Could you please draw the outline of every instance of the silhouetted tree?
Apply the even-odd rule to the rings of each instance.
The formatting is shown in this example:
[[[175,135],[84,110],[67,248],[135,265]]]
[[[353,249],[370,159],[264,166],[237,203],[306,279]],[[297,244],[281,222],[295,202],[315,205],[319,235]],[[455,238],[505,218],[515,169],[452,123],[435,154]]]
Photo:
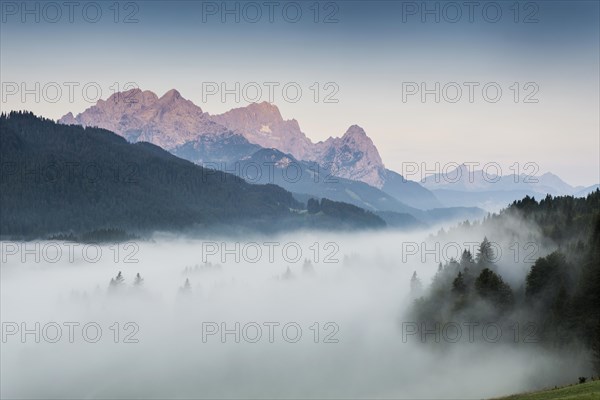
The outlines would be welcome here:
[[[138,272],[135,278],[134,283],[135,286],[142,286],[144,281],[144,280],[141,276],[139,272]]]
[[[497,308],[501,310],[505,310],[513,305],[514,301],[514,296],[511,288],[503,281],[501,277],[486,267],[476,280],[475,285],[477,292],[480,297],[489,301]]]
[[[459,295],[463,295],[467,292],[467,287],[464,281],[463,275],[460,271],[455,279],[454,279],[452,287],[452,292]]]
[[[410,285],[410,290],[412,297],[418,297],[421,295],[422,291],[422,284],[420,280],[417,276],[417,274],[415,270],[411,278]]]
[[[477,263],[481,266],[488,266],[494,262],[495,256],[492,246],[491,242],[485,236],[479,247],[477,257]]]
[[[281,278],[284,280],[290,280],[294,278],[293,274],[289,266],[288,265],[284,274],[283,274]]]
[[[526,278],[526,297],[531,298],[544,293],[549,296],[554,297],[558,291],[564,284],[567,278],[567,265],[565,256],[561,253],[557,251],[543,258],[538,258],[530,270]]]
[[[124,278],[121,271],[119,271],[116,277],[111,279],[109,286],[114,288],[119,287],[124,283]]]
[[[190,283],[189,278],[186,278],[184,285],[179,289],[179,291],[181,294],[185,294],[190,293],[192,288]]]
[[[465,249],[462,254],[461,257],[460,264],[463,269],[472,266],[474,263],[473,257],[470,251]]]

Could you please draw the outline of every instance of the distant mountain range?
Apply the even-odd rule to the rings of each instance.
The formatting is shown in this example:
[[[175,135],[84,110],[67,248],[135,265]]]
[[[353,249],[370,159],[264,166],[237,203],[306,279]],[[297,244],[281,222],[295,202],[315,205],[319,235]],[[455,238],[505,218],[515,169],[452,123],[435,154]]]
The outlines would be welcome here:
[[[593,185],[589,187],[573,187],[554,174],[548,172],[541,175],[516,174],[504,175],[498,175],[482,170],[477,170],[462,164],[455,169],[445,173],[429,175],[421,181],[422,185],[433,192],[442,203],[449,206],[473,206],[482,207],[489,210],[496,210],[503,208],[516,199],[520,199],[527,195],[542,198],[549,194],[554,196],[571,195],[578,197],[583,197],[595,190],[600,185]]]
[[[330,138],[323,142],[312,143],[300,129],[298,122],[294,120],[284,121],[276,106],[265,102],[235,109],[219,115],[211,115],[184,98],[175,90],[170,90],[161,97],[151,92],[134,89],[126,92],[116,93],[106,100],[102,100],[75,117],[71,112],[60,118],[59,123],[99,127],[112,131],[133,142],[146,141],[157,145],[181,157],[200,164],[226,163],[222,166],[224,170],[234,170],[237,162],[245,162],[260,149],[276,149],[300,161],[316,164],[323,173],[348,180],[363,182],[378,190],[378,198],[393,198],[409,207],[425,209],[443,206],[432,193],[415,182],[407,181],[392,171],[386,170],[376,147],[363,129],[356,125],[351,126],[342,137]],[[369,198],[367,202],[378,203],[380,199]],[[290,191],[307,191],[287,186]],[[362,201],[352,201],[356,205],[365,206]],[[387,194],[380,193],[385,185]],[[316,195],[315,190],[308,191]]]
[[[385,168],[377,149],[362,128],[355,125],[350,127],[341,138],[330,138],[323,142],[313,144],[301,131],[297,120],[284,121],[276,105],[265,102],[231,110],[221,115],[210,115],[190,101],[183,98],[177,90],[170,90],[160,98],[152,92],[133,89],[128,91],[114,94],[106,100],[102,100],[75,117],[70,112],[58,121],[63,124],[74,124],[100,127],[114,132],[132,141],[147,141],[170,151],[180,146],[190,144],[210,136],[213,143],[220,141],[222,137],[230,139],[236,134],[245,138],[248,142],[264,148],[273,148],[292,155],[299,160],[313,161],[325,166],[339,177],[362,181],[376,187],[381,188],[385,180]],[[255,149],[248,146],[248,153]],[[211,156],[205,161],[214,161]],[[221,158],[235,159],[234,156]]]
[[[450,207],[478,207],[490,210],[496,210],[525,195],[566,194],[588,193],[582,188],[573,188],[551,173],[542,175],[538,184],[511,182],[512,177],[503,177],[497,182],[491,183],[481,178],[470,181],[468,172],[456,183],[450,178],[453,172],[428,177],[422,182],[409,181],[399,174],[386,168],[374,143],[359,125],[351,125],[341,137],[331,137],[325,141],[314,143],[304,134],[297,120],[284,120],[276,106],[266,102],[240,107],[218,115],[209,114],[174,90],[170,90],[160,98],[152,92],[133,89],[126,92],[116,93],[74,117],[71,112],[60,118],[59,123],[101,127],[114,132],[133,142],[146,141],[159,146],[180,157],[198,164],[230,172],[242,171],[237,175],[247,179],[241,168],[266,158],[279,163],[279,169],[300,170],[303,176],[297,182],[284,177],[268,182],[266,170],[257,182],[277,184],[296,194],[330,198],[344,201],[375,212],[406,212],[418,218],[423,216],[420,210],[437,209],[438,216],[444,214],[441,210]],[[456,217],[456,209],[448,212]],[[335,185],[331,177],[336,177]]]
[[[432,190],[437,189],[447,189],[473,192],[478,191],[503,190],[528,189],[540,192],[546,192],[553,195],[572,192],[576,189],[571,186],[552,173],[546,173],[542,175],[536,176],[525,174],[498,175],[482,170],[469,169],[464,163],[455,169],[445,173],[430,175],[421,181],[424,186]]]
[[[334,176],[330,171],[319,167],[315,162],[296,160],[292,155],[283,153],[275,149],[261,149],[251,156],[240,161],[239,166],[239,171],[245,171],[244,178],[250,182],[257,183],[274,183],[294,193],[294,197],[302,202],[306,202],[308,198],[323,197],[337,201],[353,204],[375,213],[385,220],[391,226],[399,226],[398,222],[407,223],[402,227],[426,226],[433,223],[448,221],[480,218],[485,214],[481,209],[464,207],[435,208],[423,210],[409,206],[384,191],[360,181],[347,179]],[[419,187],[415,182],[402,181],[400,176],[397,187],[413,184]],[[419,223],[414,223],[405,216],[409,216]],[[293,164],[294,168],[287,169]]]

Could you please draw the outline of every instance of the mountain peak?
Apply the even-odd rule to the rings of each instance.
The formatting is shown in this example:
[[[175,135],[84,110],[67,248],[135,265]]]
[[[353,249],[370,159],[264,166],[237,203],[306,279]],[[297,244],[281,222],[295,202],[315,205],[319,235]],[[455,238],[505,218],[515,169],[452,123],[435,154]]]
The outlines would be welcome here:
[[[172,89],[168,91],[161,97],[161,101],[163,99],[178,99],[182,98],[180,92],[175,89]]]
[[[367,134],[366,133],[363,128],[358,125],[351,125],[348,129],[343,136],[343,138],[346,137],[355,137],[368,138]]]
[[[251,112],[256,120],[260,122],[267,123],[271,123],[280,122],[284,120],[277,106],[268,102],[264,101],[260,103],[252,103],[247,106],[248,107],[236,109],[238,110],[242,110],[246,109]]]
[[[219,115],[210,116],[212,120],[232,130],[241,134],[252,143],[257,144],[266,148],[276,148],[299,159],[303,159],[308,156],[312,143],[301,131],[297,121],[293,120],[284,120],[277,106],[268,102],[262,102],[260,103],[252,103],[244,107],[236,108]]]
[[[331,137],[325,141],[316,144],[316,149],[314,160],[329,166],[333,175],[348,179],[362,181],[376,187],[381,188],[384,182],[385,167],[376,147],[363,128],[357,125],[351,125],[342,137]]]
[[[93,106],[75,117],[71,114],[66,115],[59,121],[64,124],[80,124],[86,126],[97,126],[113,131],[131,141],[147,141],[171,151],[189,142],[197,141],[200,136],[213,135],[217,136],[229,131],[240,135],[253,144],[269,149],[273,148],[296,159],[317,162],[323,165],[328,165],[331,173],[339,177],[361,181],[380,188],[385,180],[385,168],[377,149],[362,127],[352,124],[341,137],[330,138],[325,141],[314,144],[301,130],[297,120],[284,120],[277,105],[268,102],[252,103],[244,107],[235,108],[221,115],[209,115],[191,101],[186,99],[175,89],[169,90],[159,98],[154,92],[135,89],[113,94],[108,100],[100,100]]]
[[[142,106],[146,106],[155,102],[159,97],[153,92],[148,90],[144,91],[138,88],[133,88],[128,90],[114,93],[105,101],[101,99],[97,101],[97,105],[102,105],[106,103],[112,103],[116,105],[127,105],[138,104]]]
[[[540,174],[540,178],[546,178],[559,179],[563,180],[560,177],[555,174],[551,172],[547,172],[541,175]]]
[[[77,121],[72,113],[73,112],[69,112],[66,114],[61,118],[58,121],[59,124],[68,125],[77,125]]]
[[[153,92],[135,88],[122,92],[115,93],[106,100],[99,100],[96,104],[78,115],[74,118],[67,113],[59,122],[65,124],[80,124],[84,126],[95,126],[110,130],[122,136],[131,141],[144,141],[152,143],[165,149],[170,150],[189,141],[196,140],[200,135],[219,134],[228,131],[224,127],[211,121],[202,109],[189,100],[184,99],[178,91],[174,89],[169,90],[160,98]]]
[[[263,101],[259,103],[251,103],[247,106],[251,108],[270,109],[274,109],[278,110],[278,108],[275,104],[265,101]]]

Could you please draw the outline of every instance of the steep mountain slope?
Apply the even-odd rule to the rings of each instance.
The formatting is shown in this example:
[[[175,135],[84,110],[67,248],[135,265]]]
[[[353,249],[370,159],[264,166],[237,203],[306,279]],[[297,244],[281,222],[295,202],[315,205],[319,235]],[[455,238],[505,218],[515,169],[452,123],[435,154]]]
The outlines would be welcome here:
[[[171,149],[171,153],[179,157],[210,168],[219,168],[214,165],[223,165],[226,170],[233,169],[237,161],[243,158],[250,156],[262,148],[258,145],[250,143],[247,139],[240,135],[228,131],[222,134],[214,135],[205,135],[199,136],[195,139]]]
[[[231,110],[223,114],[210,116],[211,119],[233,131],[241,134],[251,142],[266,148],[273,148],[292,155],[299,160],[313,161],[324,167],[334,175],[343,178],[364,182],[374,187],[381,188],[385,179],[385,170],[384,165],[376,147],[361,127],[354,125],[347,130],[342,137],[332,137],[323,142],[314,143],[301,131],[297,120],[284,120],[278,108],[274,105],[265,102]]]
[[[426,210],[435,208],[439,208],[443,206],[433,193],[416,182],[406,179],[401,175],[389,169],[384,169],[385,178],[383,187],[381,189],[405,204],[422,210]]]
[[[75,117],[70,113],[60,119],[60,123],[99,127],[111,130],[132,142],[145,141],[155,144],[191,161],[198,163],[225,162],[231,164],[254,153],[260,147],[277,149],[298,159],[317,163],[321,168],[338,177],[363,182],[380,190],[385,186],[393,197],[414,207],[424,209],[440,206],[433,194],[424,189],[416,182],[402,184],[397,175],[386,169],[375,145],[362,128],[356,125],[351,126],[341,137],[332,137],[322,142],[312,143],[301,130],[297,120],[284,120],[279,110],[275,105],[264,102],[234,109],[219,115],[209,115],[190,101],[185,99],[175,90],[171,90],[161,97],[151,92],[134,89],[126,92],[115,94],[105,101],[101,101]],[[230,164],[223,169],[236,168]]]
[[[252,103],[246,107],[236,108],[222,114],[209,116],[212,120],[232,130],[241,134],[252,143],[257,144],[265,148],[275,148],[285,153],[292,154],[295,158],[304,160],[309,159],[312,151],[313,144],[300,129],[299,123],[295,120],[283,120],[279,110],[275,105],[265,102],[260,103]]]
[[[385,168],[381,158],[377,149],[371,140],[362,128],[357,125],[351,125],[342,137],[329,138],[325,141],[316,144],[311,159],[328,168],[335,175],[343,178],[361,181],[369,184],[374,187],[381,188],[385,180]]]
[[[1,156],[5,170],[0,187],[1,235],[13,237],[32,237],[68,231],[81,232],[105,228],[116,228],[133,231],[205,229],[223,225],[243,226],[253,230],[273,230],[303,227],[323,227],[331,229],[344,227],[378,227],[384,225],[380,218],[355,207],[340,205],[344,212],[339,214],[307,217],[297,209],[304,208],[290,193],[275,185],[252,185],[233,175],[206,169],[177,157],[154,145],[144,142],[131,144],[121,137],[103,129],[61,125],[35,116],[29,113],[12,113],[0,117]],[[336,209],[335,203],[327,209]]]
[[[133,142],[142,141],[149,142],[169,150],[195,139],[200,135],[217,135],[227,133],[227,129],[211,120],[200,108],[190,101],[183,98],[178,91],[172,89],[159,98],[156,94],[150,91],[142,91],[138,89],[132,89],[128,91],[111,95],[106,101],[100,99],[96,104],[75,117],[70,113],[60,119],[58,123],[67,124],[77,124],[86,127],[97,127],[106,129],[118,134]]]
[[[388,194],[363,182],[341,178],[336,176],[326,169],[313,162],[299,161],[292,156],[275,149],[261,149],[250,157],[240,160],[237,170],[240,176],[252,183],[273,183],[295,193],[306,194],[316,197],[325,197],[333,200],[345,202],[373,211],[383,210],[407,213],[418,211],[400,202]]]
[[[246,107],[237,108],[223,114],[209,117],[229,129],[266,148],[273,148],[292,156],[297,160],[311,161],[317,164],[328,173],[337,177],[363,182],[385,192],[401,202],[412,207],[424,210],[443,206],[433,194],[416,182],[407,180],[391,170],[386,169],[376,146],[360,126],[354,124],[340,137],[332,137],[322,142],[312,143],[301,130],[296,120],[284,120],[275,105],[264,102],[259,104],[252,104]]]
[[[363,182],[341,178],[336,176],[316,163],[297,160],[290,154],[285,154],[275,149],[261,149],[251,156],[241,160],[236,166],[234,173],[252,183],[273,183],[294,193],[295,197],[304,201],[311,197],[319,198],[324,197],[330,199],[355,205],[376,213],[392,226],[415,227],[444,222],[471,220],[483,217],[484,211],[478,208],[461,207],[443,208],[433,208],[425,211],[405,204],[385,192]]]

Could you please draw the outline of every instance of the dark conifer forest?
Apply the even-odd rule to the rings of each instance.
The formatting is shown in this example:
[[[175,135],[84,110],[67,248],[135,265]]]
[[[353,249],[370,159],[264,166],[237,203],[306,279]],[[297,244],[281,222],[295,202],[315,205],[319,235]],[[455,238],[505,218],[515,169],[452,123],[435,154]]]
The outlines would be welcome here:
[[[583,345],[588,348],[597,373],[600,373],[600,190],[596,191],[584,198],[574,198],[570,196],[556,197],[548,196],[540,201],[528,197],[514,202],[506,209],[485,219],[480,225],[499,230],[509,218],[518,218],[523,221],[529,221],[539,228],[547,241],[555,245],[556,250],[535,260],[523,282],[512,287],[503,280],[502,275],[510,272],[495,263],[494,251],[488,238],[483,238],[476,255],[465,249],[460,258],[441,263],[438,271],[425,295],[415,297],[413,315],[422,330],[447,322],[466,323],[474,321],[495,323],[507,330],[522,329],[521,338],[545,346],[560,348]],[[514,340],[513,336],[504,339]]]

